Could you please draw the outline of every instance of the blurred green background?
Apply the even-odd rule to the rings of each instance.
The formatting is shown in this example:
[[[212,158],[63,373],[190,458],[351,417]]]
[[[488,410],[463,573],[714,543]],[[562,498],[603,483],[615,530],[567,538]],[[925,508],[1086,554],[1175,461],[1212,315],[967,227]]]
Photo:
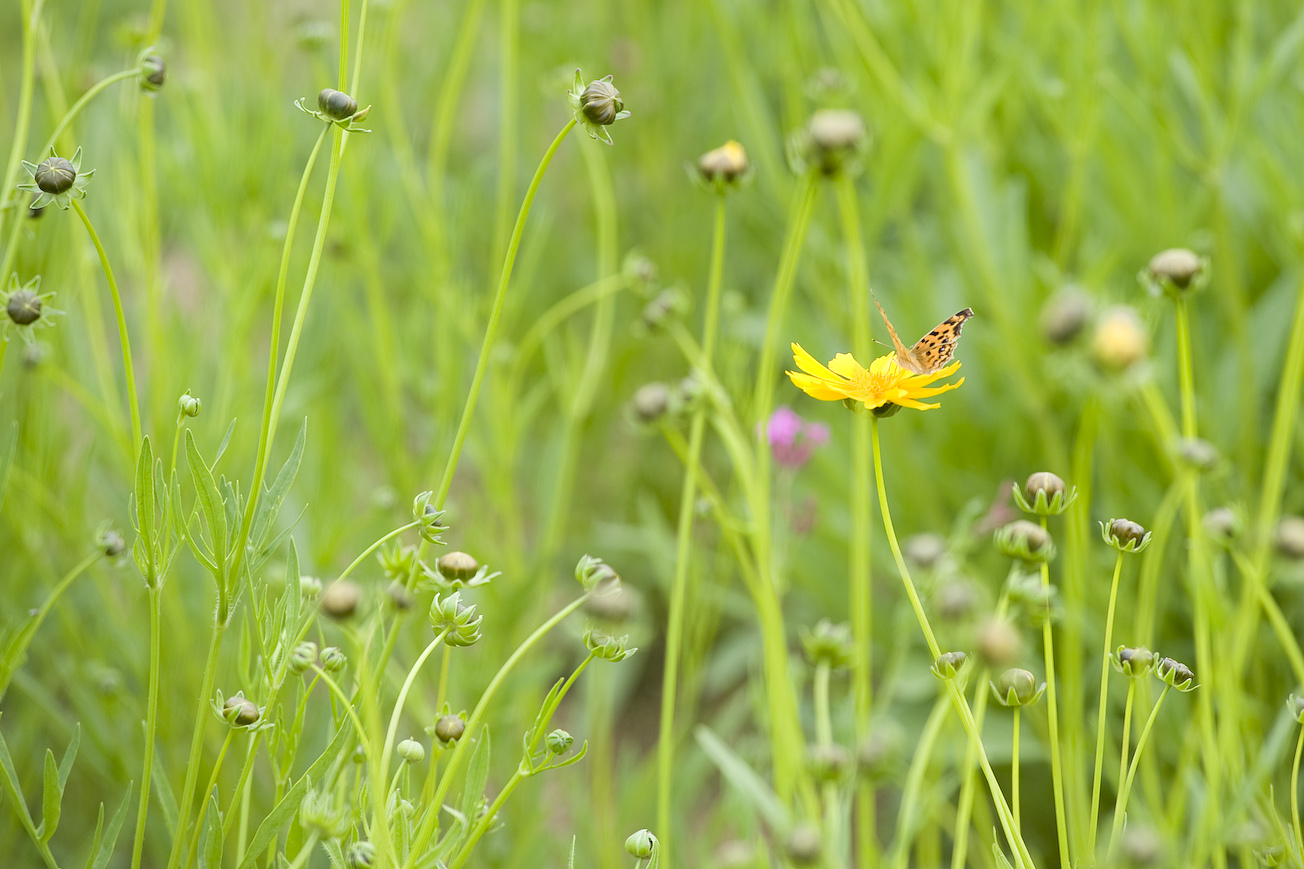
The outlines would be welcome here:
[[[272,461],[282,462],[301,419],[308,419],[305,462],[285,508],[305,572],[329,578],[376,538],[407,520],[410,497],[437,485],[475,360],[511,219],[538,157],[571,113],[564,96],[576,66],[590,79],[611,73],[632,117],[613,126],[614,148],[573,133],[546,176],[527,227],[501,335],[450,501],[448,541],[505,573],[478,595],[487,639],[457,661],[452,705],[471,707],[487,676],[542,616],[573,595],[569,568],[584,551],[605,557],[639,595],[630,663],[594,675],[562,713],[577,736],[612,703],[610,800],[583,765],[529,786],[484,852],[496,866],[560,863],[575,833],[579,865],[617,866],[625,834],[652,823],[660,658],[681,466],[662,438],[632,422],[627,402],[639,385],[689,373],[674,344],[642,316],[649,297],[673,287],[694,332],[706,281],[713,200],[690,179],[697,155],[732,138],[746,146],[755,174],[730,200],[719,371],[745,416],[756,377],[774,377],[779,401],[831,426],[832,439],[791,482],[790,502],[816,510],[813,529],[785,536],[788,627],[846,618],[849,416],[839,404],[813,402],[755,362],[796,178],[788,160],[790,136],[820,107],[854,108],[873,132],[858,189],[873,288],[905,339],[966,305],[976,310],[959,350],[966,382],[934,412],[902,414],[882,426],[898,532],[953,535],[950,568],[993,596],[1005,567],[968,528],[998,498],[1002,482],[1045,468],[1069,477],[1080,412],[1089,400],[1104,408],[1090,476],[1090,518],[1151,518],[1168,481],[1165,455],[1135,395],[1149,378],[1177,408],[1171,303],[1145,294],[1135,276],[1157,250],[1182,245],[1210,257],[1210,284],[1192,303],[1201,432],[1227,459],[1205,488],[1209,503],[1257,503],[1266,434],[1300,277],[1304,148],[1304,17],[1296,3],[1040,3],[674,2],[379,2],[369,4],[358,97],[373,133],[349,139],[323,266]],[[188,388],[204,402],[193,432],[207,456],[237,421],[220,473],[247,480],[257,440],[276,264],[297,179],[319,127],[292,104],[336,83],[339,8],[318,2],[176,2],[168,4],[160,45],[170,78],[156,98],[118,84],[88,107],[59,146],[96,170],[86,202],[120,278],[130,323],[147,432],[168,441],[178,396]],[[128,529],[132,458],[116,332],[94,252],[72,216],[54,209],[22,225],[15,271],[24,280],[38,273],[64,315],[40,337],[39,362],[12,339],[0,380],[0,422],[18,421],[18,444],[0,515],[0,617],[16,624],[92,546],[102,519]],[[4,734],[29,793],[39,792],[39,756],[82,722],[84,739],[63,824],[91,827],[99,801],[113,805],[138,773],[147,660],[145,590],[130,561],[80,579],[43,627],[2,705]],[[704,591],[690,618],[690,701],[681,721],[707,720],[746,754],[762,716],[754,618],[716,534],[703,522],[694,572]],[[134,64],[148,11],[144,3],[51,1],[44,4],[28,161],[70,103],[99,78]],[[167,590],[160,751],[178,789],[213,598],[207,577],[185,553]],[[820,191],[781,342],[797,341],[822,360],[850,348],[845,256],[831,187]],[[1121,374],[1103,373],[1089,361],[1090,333],[1056,347],[1041,325],[1047,299],[1072,284],[1097,312],[1113,302],[1136,305],[1153,340],[1152,358]],[[754,835],[754,823],[688,738],[675,781],[685,864],[701,864],[721,841]],[[517,673],[491,727],[510,746],[550,682],[579,657],[578,624]],[[586,305],[531,345],[523,343],[542,314],[573,291],[629,267],[631,254],[655,266],[655,279],[631,278],[606,313]],[[926,658],[883,545],[876,545],[876,635]],[[0,118],[14,118],[20,82],[20,8],[0,7]],[[291,305],[304,271],[326,160],[319,161],[290,268]],[[891,716],[913,734],[935,689],[920,665]],[[611,316],[611,344],[598,350],[591,401],[574,402],[596,317]],[[1169,649],[1190,648],[1183,608],[1174,604],[1162,629]],[[0,853],[32,853],[6,808]],[[233,694],[241,664],[231,642],[217,683]],[[139,128],[146,99],[157,134],[154,154],[141,154]],[[429,638],[418,618],[397,653],[408,662]],[[706,464],[727,489],[725,455],[708,437]],[[157,186],[159,237],[150,235],[146,184]],[[1256,678],[1276,690],[1286,667],[1269,659]],[[1282,601],[1295,626],[1304,615],[1294,583]],[[1095,549],[1090,575],[1105,585],[1110,558]],[[415,721],[432,713],[433,691],[409,706]],[[1292,469],[1284,510],[1304,509]],[[1097,634],[1098,611],[1072,615]],[[379,594],[379,568],[359,577]]]

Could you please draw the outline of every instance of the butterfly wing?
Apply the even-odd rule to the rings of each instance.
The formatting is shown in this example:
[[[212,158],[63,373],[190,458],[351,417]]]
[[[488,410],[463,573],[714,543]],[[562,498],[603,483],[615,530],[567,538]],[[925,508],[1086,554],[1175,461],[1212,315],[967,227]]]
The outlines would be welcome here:
[[[872,296],[885,324],[897,355],[898,364],[902,367],[917,373],[922,373],[919,369],[919,362],[914,355],[911,348],[907,348],[902,342],[893,326],[876,298]]]
[[[901,351],[898,345],[898,358],[902,365],[918,374],[926,374],[937,370],[946,365],[953,357],[964,322],[975,315],[971,308],[965,308],[945,320],[921,338],[909,351],[909,364],[901,358]]]

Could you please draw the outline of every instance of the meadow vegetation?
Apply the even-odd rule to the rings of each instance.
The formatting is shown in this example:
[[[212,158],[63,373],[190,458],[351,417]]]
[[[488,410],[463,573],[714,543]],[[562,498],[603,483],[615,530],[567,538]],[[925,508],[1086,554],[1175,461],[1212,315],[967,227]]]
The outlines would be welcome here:
[[[204,0],[12,0],[0,16],[0,852],[12,866],[165,867],[761,866],[881,867],[1304,866],[1298,779],[1304,745],[1304,426],[1304,16],[1296,4],[972,3],[367,0],[209,3]]]

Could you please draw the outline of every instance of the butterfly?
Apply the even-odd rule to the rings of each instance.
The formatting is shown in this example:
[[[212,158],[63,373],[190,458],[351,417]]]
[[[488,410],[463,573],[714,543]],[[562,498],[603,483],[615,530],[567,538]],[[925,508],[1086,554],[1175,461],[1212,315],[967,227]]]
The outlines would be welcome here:
[[[874,300],[884,321],[896,351],[897,362],[902,368],[920,375],[933,373],[943,367],[952,359],[964,322],[975,315],[971,308],[966,308],[949,317],[925,335],[910,348],[903,344],[875,296]]]

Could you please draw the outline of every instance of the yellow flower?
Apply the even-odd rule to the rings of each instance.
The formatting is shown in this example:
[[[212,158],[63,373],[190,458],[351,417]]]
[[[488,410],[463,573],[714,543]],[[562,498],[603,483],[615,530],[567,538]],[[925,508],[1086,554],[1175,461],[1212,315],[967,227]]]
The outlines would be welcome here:
[[[804,373],[786,372],[795,385],[813,398],[830,401],[851,400],[861,402],[871,410],[890,404],[922,410],[933,409],[940,405],[922,403],[920,399],[929,398],[960,386],[964,380],[935,387],[928,386],[935,381],[953,374],[962,366],[958,361],[929,374],[916,375],[900,367],[894,353],[875,358],[867,371],[850,354],[840,353],[825,368],[798,344],[792,343],[791,347],[796,364]]]

